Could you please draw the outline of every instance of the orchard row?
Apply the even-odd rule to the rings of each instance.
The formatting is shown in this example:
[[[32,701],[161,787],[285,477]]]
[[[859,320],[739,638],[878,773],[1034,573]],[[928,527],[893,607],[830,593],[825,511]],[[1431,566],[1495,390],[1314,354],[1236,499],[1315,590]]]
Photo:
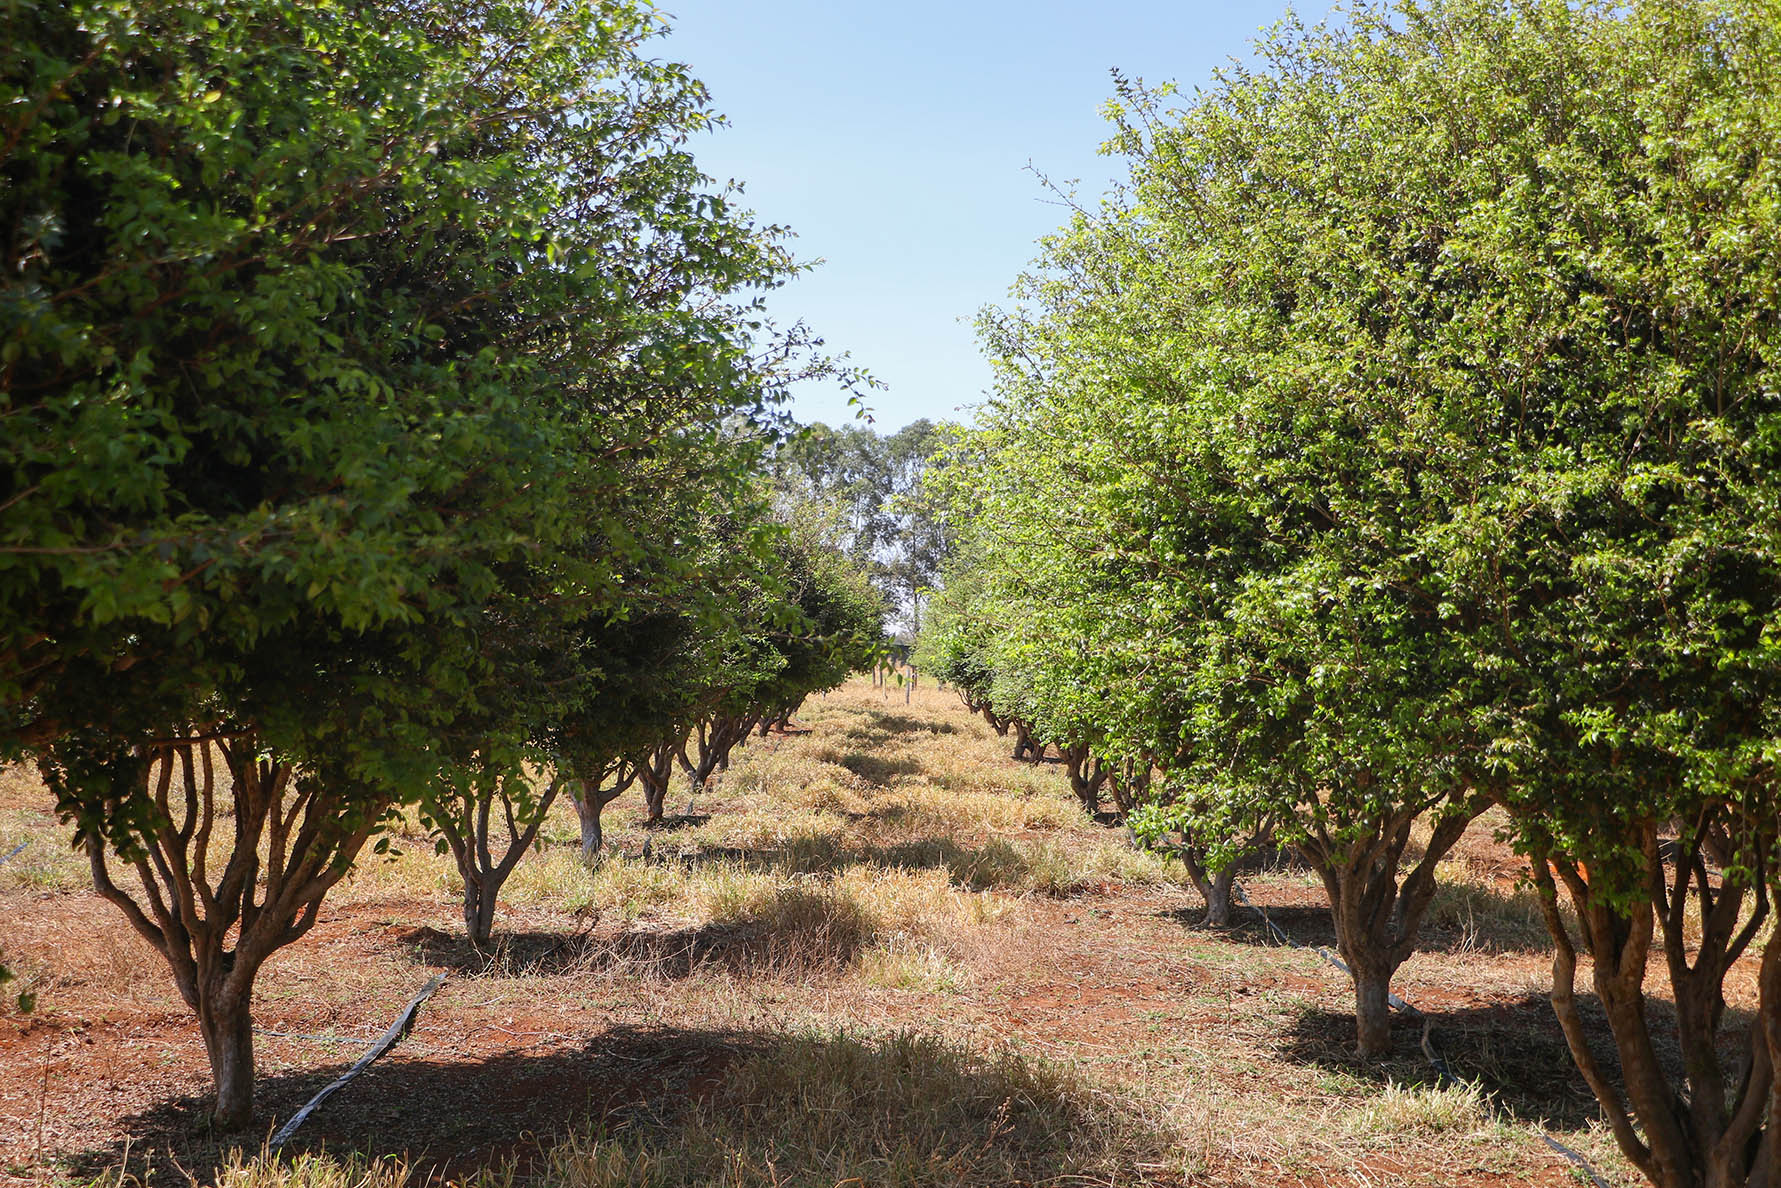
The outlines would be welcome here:
[[[1771,5],[1713,0],[1620,4],[1433,0],[1355,9],[1341,29],[1278,27],[1248,65],[1191,98],[1122,81],[1107,150],[1130,168],[1125,183],[1052,236],[1009,307],[982,320],[999,381],[978,429],[959,436],[934,480],[948,487],[955,559],[931,610],[921,663],[1017,738],[1016,754],[1056,743],[1087,806],[1109,792],[1139,833],[1177,848],[1207,895],[1212,923],[1227,918],[1230,867],[1263,842],[1294,848],[1320,877],[1355,989],[1360,1052],[1386,1051],[1390,977],[1414,949],[1444,855],[1488,806],[1502,806],[1544,902],[1555,951],[1552,1001],[1576,1059],[1628,1159],[1663,1188],[1774,1183],[1781,1175],[1781,932],[1770,919],[1781,876],[1781,30]],[[1726,975],[1740,961],[1758,967],[1761,1004],[1753,1016],[1727,1011]],[[1580,967],[1606,1018],[1613,1050],[1601,1050],[1578,1005]],[[1673,1016],[1645,998],[1653,981],[1674,1001]],[[1669,1028],[1681,1069],[1659,1057]]]
[[[712,123],[701,86],[646,51],[661,25],[649,5],[621,0],[404,6],[134,2],[8,5],[0,16],[0,228],[7,250],[0,330],[0,759],[35,761],[104,895],[164,959],[204,1033],[223,1127],[246,1123],[253,1104],[252,994],[266,959],[310,930],[326,897],[393,813],[414,805],[463,874],[465,926],[487,939],[498,892],[559,794],[574,800],[593,856],[602,806],[633,785],[658,817],[677,765],[698,787],[752,729],[782,721],[808,692],[837,684],[879,649],[882,600],[834,544],[827,517],[771,476],[792,430],[776,410],[790,382],[815,375],[857,381],[763,319],[759,295],[797,272],[777,228],[758,226],[698,171],[682,145]]]

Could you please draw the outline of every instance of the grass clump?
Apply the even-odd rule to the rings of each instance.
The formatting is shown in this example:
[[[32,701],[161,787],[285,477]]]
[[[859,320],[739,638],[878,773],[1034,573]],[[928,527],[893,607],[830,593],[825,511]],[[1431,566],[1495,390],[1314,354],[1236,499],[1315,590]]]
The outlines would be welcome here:
[[[739,1063],[713,1098],[698,1105],[670,1131],[654,1124],[572,1138],[551,1150],[535,1180],[548,1188],[638,1188],[690,1184],[721,1184],[735,1188],[829,1188],[842,1182],[915,1188],[1075,1182],[1144,1183],[1147,1168],[1168,1165],[1176,1145],[1130,1105],[1093,1086],[1070,1067],[1026,1059],[1012,1052],[984,1056],[943,1038],[905,1033],[878,1039],[815,1035],[796,1036]]]
[[[969,971],[954,962],[933,946],[919,943],[900,936],[895,936],[863,951],[860,956],[860,979],[867,984],[889,989],[929,993],[952,994],[965,992],[973,983]]]
[[[0,809],[0,860],[0,885],[41,892],[73,892],[91,889],[90,872],[84,854],[69,845],[68,834],[50,814],[41,811]]]
[[[1461,1083],[1445,1087],[1429,1086],[1407,1086],[1391,1081],[1350,1118],[1348,1128],[1351,1133],[1373,1136],[1390,1136],[1471,1133],[1491,1125],[1491,1109],[1481,1089],[1476,1083]]]
[[[680,865],[621,855],[611,855],[602,860],[596,867],[578,876],[585,885],[585,910],[600,914],[611,914],[625,920],[634,920],[657,912],[680,901],[686,894],[688,874]]]
[[[1426,918],[1428,927],[1458,934],[1458,950],[1462,952],[1497,953],[1525,952],[1544,953],[1550,951],[1552,944],[1536,889],[1522,884],[1506,890],[1468,879],[1453,863],[1443,863],[1437,870],[1438,884]]]
[[[320,1153],[286,1154],[264,1150],[250,1159],[237,1149],[231,1152],[224,1164],[216,1169],[214,1182],[217,1188],[405,1188],[412,1176],[406,1161],[393,1157],[370,1159],[356,1153],[341,1157]]]
[[[759,931],[769,966],[804,969],[840,966],[850,963],[873,935],[878,924],[872,912],[844,887],[818,880],[780,882],[768,876],[742,874],[738,877],[714,879],[706,889],[708,918],[716,925],[747,926]]]

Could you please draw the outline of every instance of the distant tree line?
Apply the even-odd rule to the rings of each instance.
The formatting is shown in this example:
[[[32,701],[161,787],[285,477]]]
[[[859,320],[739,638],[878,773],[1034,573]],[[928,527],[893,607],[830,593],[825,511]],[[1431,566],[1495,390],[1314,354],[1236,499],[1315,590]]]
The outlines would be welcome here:
[[[930,474],[957,427],[923,418],[887,435],[857,423],[832,428],[818,422],[786,443],[775,458],[783,483],[807,502],[825,508],[847,554],[870,574],[892,609],[894,629],[910,640],[918,634],[930,589],[936,585],[950,545]]]

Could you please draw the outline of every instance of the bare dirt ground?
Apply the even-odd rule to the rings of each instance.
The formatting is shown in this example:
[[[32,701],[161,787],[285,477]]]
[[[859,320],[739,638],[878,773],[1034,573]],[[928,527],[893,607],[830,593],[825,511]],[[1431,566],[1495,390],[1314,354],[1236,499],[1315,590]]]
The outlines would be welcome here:
[[[434,971],[449,975],[405,1043],[320,1109],[301,1135],[301,1148],[403,1155],[415,1177],[625,1183],[708,1182],[651,1160],[722,1141],[739,1169],[770,1126],[762,1173],[722,1181],[799,1183],[876,1182],[988,1184],[1039,1181],[1243,1185],[1562,1185],[1576,1180],[1542,1132],[1584,1150],[1614,1184],[1635,1182],[1601,1129],[1546,1002],[1549,957],[1513,855],[1482,823],[1453,862],[1427,945],[1400,973],[1395,989],[1434,1018],[1443,1055],[1475,1088],[1438,1091],[1408,1020],[1388,1065],[1353,1061],[1350,986],[1314,952],[1280,945],[1251,910],[1225,933],[1199,927],[1199,901],[1172,866],[1077,812],[1056,766],[1011,763],[1004,743],[942,691],[881,689],[862,679],[802,710],[808,734],[752,740],[692,816],[646,831],[629,804],[609,810],[617,852],[591,875],[578,863],[571,816],[555,818],[508,888],[491,953],[463,941],[452,871],[412,828],[397,831],[398,859],[369,861],[328,905],[314,933],[273,960],[256,995],[259,1124],[251,1134],[213,1135],[203,1125],[208,1069],[196,1028],[157,958],[89,888],[30,772],[0,772],[0,853],[30,842],[0,873],[5,955],[40,997],[33,1015],[0,1014],[0,1183],[211,1181],[230,1147],[255,1151],[278,1123],[346,1067]],[[1249,896],[1304,945],[1331,943],[1319,886],[1288,863],[1245,876]],[[937,1036],[951,1081],[924,1094],[988,1103],[930,1119],[888,1089],[906,1036]],[[848,1128],[800,1157],[799,1122],[768,1115],[753,1086],[769,1071],[792,1077],[803,1118],[833,1099]],[[559,1144],[573,1134],[606,1154],[568,1175]],[[904,1175],[901,1151],[920,1157],[952,1178]],[[1014,1066],[1039,1070],[1036,1090],[1002,1088]]]

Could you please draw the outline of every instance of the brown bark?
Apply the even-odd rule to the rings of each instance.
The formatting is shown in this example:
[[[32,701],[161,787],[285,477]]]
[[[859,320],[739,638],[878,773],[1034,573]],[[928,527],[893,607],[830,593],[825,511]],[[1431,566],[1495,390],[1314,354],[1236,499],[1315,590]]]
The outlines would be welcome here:
[[[1092,814],[1098,812],[1100,804],[1100,791],[1112,774],[1111,769],[1091,753],[1086,743],[1060,748],[1066,766],[1071,787],[1085,810]]]
[[[1644,885],[1612,899],[1594,887],[1582,862],[1547,848],[1534,852],[1533,873],[1555,948],[1553,1004],[1574,1059],[1601,1105],[1624,1155],[1660,1188],[1742,1188],[1773,1184],[1776,1113],[1774,1033],[1781,1001],[1781,954],[1772,935],[1763,947],[1758,1014],[1739,1039],[1739,1064],[1729,1069],[1724,1062],[1724,974],[1748,950],[1768,918],[1771,892],[1758,845],[1753,878],[1713,880],[1702,856],[1708,846],[1728,846],[1720,805],[1685,826],[1666,867],[1655,821],[1643,824],[1636,838]],[[1675,1084],[1661,1062],[1643,989],[1655,939],[1659,934],[1672,996],[1677,1042],[1683,1057],[1683,1084]],[[1618,1086],[1604,1074],[1574,1000],[1578,948],[1592,959],[1592,985],[1608,1021],[1621,1082]],[[1562,882],[1576,912],[1575,933],[1558,910],[1558,886]],[[1692,942],[1685,929],[1692,909],[1700,933]],[[1754,830],[1762,837],[1773,823],[1759,823]]]
[[[1370,953],[1369,959],[1360,963],[1350,962],[1350,971],[1355,987],[1356,1002],[1357,1052],[1364,1058],[1382,1058],[1390,1054],[1391,1046],[1390,982],[1394,969],[1386,957]]]
[[[1206,906],[1206,912],[1202,922],[1206,927],[1225,928],[1230,926],[1236,861],[1268,842],[1272,835],[1272,824],[1265,824],[1254,833],[1236,850],[1237,857],[1221,868],[1213,869],[1207,863],[1207,847],[1190,832],[1184,832],[1182,841],[1175,849],[1197,891],[1201,894]]]
[[[489,942],[500,889],[535,840],[542,823],[562,787],[562,779],[554,779],[526,814],[519,814],[505,776],[494,776],[461,790],[448,791],[432,809],[433,820],[453,856],[463,882],[463,914],[469,939],[479,947]],[[493,805],[500,803],[506,838],[500,858],[494,857]]]
[[[1232,911],[1232,891],[1234,883],[1234,871],[1228,867],[1216,873],[1210,883],[1200,888],[1207,907],[1203,922],[1209,927],[1224,929],[1230,926]]]
[[[1129,814],[1135,809],[1148,791],[1152,774],[1152,765],[1148,759],[1137,761],[1127,761],[1109,774],[1108,789],[1120,814]]]
[[[1364,1058],[1379,1058],[1390,1052],[1389,1018],[1377,1009],[1389,993],[1389,979],[1414,950],[1420,926],[1436,889],[1433,871],[1485,805],[1479,801],[1456,805],[1437,801],[1404,807],[1372,822],[1369,831],[1350,838],[1334,838],[1320,822],[1296,846],[1323,879],[1340,952],[1356,985],[1357,1053]],[[1399,869],[1414,823],[1425,811],[1447,810],[1436,824],[1424,854],[1400,884]]]
[[[652,823],[659,822],[663,817],[676,754],[678,747],[675,743],[662,743],[636,761],[636,767],[645,802],[647,822]]]
[[[129,856],[114,853],[94,835],[85,842],[95,887],[166,960],[182,998],[196,1014],[215,1077],[215,1122],[226,1129],[240,1127],[251,1119],[253,1104],[252,991],[258,972],[274,951],[301,938],[313,926],[324,895],[340,880],[371,833],[380,812],[316,778],[294,779],[290,764],[261,754],[251,736],[213,743],[180,741],[157,744],[141,757],[144,793],[154,805],[155,824]],[[220,816],[234,832],[220,872],[210,870],[212,834]],[[119,861],[133,868],[140,893],[125,891],[113,877]]]
[[[675,750],[675,757],[688,778],[691,790],[695,793],[705,789],[712,775],[725,764],[732,750],[749,736],[758,724],[770,724],[770,715],[721,715],[699,721],[683,746]]]
[[[208,1009],[200,1012],[200,1026],[213,1075],[216,1097],[212,1118],[215,1125],[226,1130],[243,1129],[252,1119],[255,1073],[252,1017],[249,1003],[240,1001],[221,1002],[211,998]]]
[[[1044,748],[1035,742],[1031,728],[1028,724],[1018,719],[1010,719],[1010,724],[1015,734],[1015,741],[1011,757],[1016,761],[1027,760],[1037,763],[1042,756]]]
[[[593,778],[576,779],[569,787],[570,799],[578,818],[581,854],[584,862],[591,864],[598,858],[603,844],[603,831],[601,815],[605,806],[616,799],[637,780],[637,769],[625,760],[619,760]]]

